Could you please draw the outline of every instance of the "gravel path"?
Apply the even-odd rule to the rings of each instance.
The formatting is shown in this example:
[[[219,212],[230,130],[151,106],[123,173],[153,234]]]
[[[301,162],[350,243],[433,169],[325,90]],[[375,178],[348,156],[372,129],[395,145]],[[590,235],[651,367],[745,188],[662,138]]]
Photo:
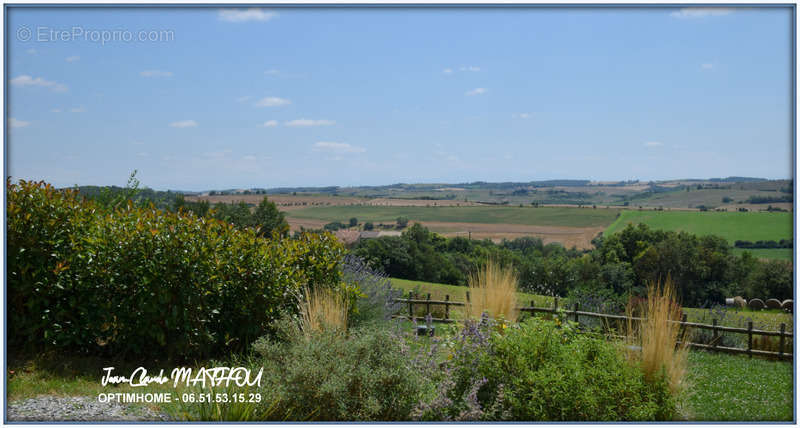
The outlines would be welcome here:
[[[7,409],[7,420],[12,421],[166,421],[170,419],[167,415],[159,414],[143,406],[131,406],[114,402],[110,403],[104,403],[98,402],[97,397],[79,397],[41,396],[27,399],[8,404]]]

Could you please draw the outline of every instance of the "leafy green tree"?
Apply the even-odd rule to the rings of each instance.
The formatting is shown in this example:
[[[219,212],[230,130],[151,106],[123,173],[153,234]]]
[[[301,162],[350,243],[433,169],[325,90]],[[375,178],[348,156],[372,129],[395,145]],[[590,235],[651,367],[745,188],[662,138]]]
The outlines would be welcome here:
[[[265,196],[258,206],[253,214],[252,222],[260,236],[270,236],[275,232],[282,236],[286,236],[289,230],[289,226],[283,213],[279,211],[275,203],[268,200],[269,199]]]
[[[398,217],[396,221],[397,227],[401,229],[407,227],[409,220],[407,217]]]
[[[349,219],[349,227],[354,227],[358,225],[358,221],[356,217],[353,217]]]
[[[366,231],[370,231],[374,229],[374,226],[372,222],[366,222],[364,225],[364,230]]]

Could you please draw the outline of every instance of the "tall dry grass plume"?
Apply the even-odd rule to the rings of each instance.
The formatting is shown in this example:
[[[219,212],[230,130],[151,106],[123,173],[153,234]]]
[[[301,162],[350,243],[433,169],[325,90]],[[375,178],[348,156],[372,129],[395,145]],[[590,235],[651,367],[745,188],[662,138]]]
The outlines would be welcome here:
[[[324,330],[334,330],[345,332],[347,328],[348,300],[343,292],[334,290],[328,288],[318,287],[311,290],[307,286],[303,288],[302,295],[299,300],[300,316],[301,314],[300,323],[302,331],[307,335]]]
[[[497,318],[501,316],[505,319],[511,321],[516,321],[517,317],[516,303],[517,277],[511,266],[501,266],[497,261],[489,260],[485,266],[469,277],[468,283],[470,299],[465,308],[467,317],[475,319],[479,319],[485,311],[490,317]]]
[[[647,299],[635,304],[629,304],[625,311],[629,318],[637,315],[644,319],[639,323],[628,319],[628,340],[630,348],[642,350],[633,354],[639,358],[641,367],[648,381],[655,381],[663,372],[674,395],[683,389],[687,363],[688,351],[686,330],[682,330],[679,323],[669,321],[679,321],[681,316],[681,307],[677,299],[676,288],[669,276],[664,283],[652,282],[647,286]]]

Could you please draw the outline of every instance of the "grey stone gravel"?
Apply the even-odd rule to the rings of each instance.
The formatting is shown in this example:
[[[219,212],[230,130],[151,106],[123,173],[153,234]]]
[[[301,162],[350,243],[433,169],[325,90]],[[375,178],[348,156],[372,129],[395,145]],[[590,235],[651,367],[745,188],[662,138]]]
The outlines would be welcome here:
[[[163,414],[159,414],[144,406],[134,406],[112,402],[101,403],[94,397],[82,397],[37,396],[37,397],[9,403],[7,407],[7,420],[12,421],[168,421],[169,417]]]

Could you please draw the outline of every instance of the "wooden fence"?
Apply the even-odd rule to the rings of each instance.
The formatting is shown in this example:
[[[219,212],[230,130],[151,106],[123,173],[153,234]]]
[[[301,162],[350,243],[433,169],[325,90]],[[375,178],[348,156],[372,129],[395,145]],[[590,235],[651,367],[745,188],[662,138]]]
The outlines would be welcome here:
[[[779,331],[758,330],[753,328],[753,322],[749,320],[747,328],[740,328],[717,325],[718,320],[714,318],[711,325],[687,321],[685,312],[681,320],[669,321],[673,323],[679,323],[681,327],[681,337],[687,328],[712,330],[712,338],[709,344],[691,343],[686,344],[692,348],[710,350],[734,354],[742,354],[773,357],[785,360],[792,360],[793,354],[785,352],[787,339],[793,341],[793,332],[786,332],[786,323],[781,323]],[[461,307],[467,306],[465,302],[451,301],[449,295],[445,295],[445,300],[432,300],[429,292],[424,300],[409,292],[408,298],[395,299],[395,302],[407,305],[409,316],[399,314],[397,318],[415,318],[414,313],[415,306],[425,306],[425,314],[431,314],[431,306],[438,305],[445,307],[444,318],[431,317],[432,321],[443,323],[453,323],[459,321],[450,317],[450,306]],[[629,320],[641,322],[643,318],[580,311],[579,304],[575,303],[571,309],[562,309],[564,314],[573,318],[574,322],[579,322],[579,317],[599,318],[606,321],[611,320],[619,322],[625,322]],[[724,332],[748,335],[748,349],[722,346],[718,345]],[[753,349],[753,336],[779,337],[778,352]],[[548,308],[535,306],[535,302],[531,301],[530,306],[518,307],[519,312],[555,314],[559,312],[559,298],[555,297],[553,301],[553,307]],[[470,294],[466,291],[466,301],[470,301]],[[608,326],[604,323],[604,327]]]

